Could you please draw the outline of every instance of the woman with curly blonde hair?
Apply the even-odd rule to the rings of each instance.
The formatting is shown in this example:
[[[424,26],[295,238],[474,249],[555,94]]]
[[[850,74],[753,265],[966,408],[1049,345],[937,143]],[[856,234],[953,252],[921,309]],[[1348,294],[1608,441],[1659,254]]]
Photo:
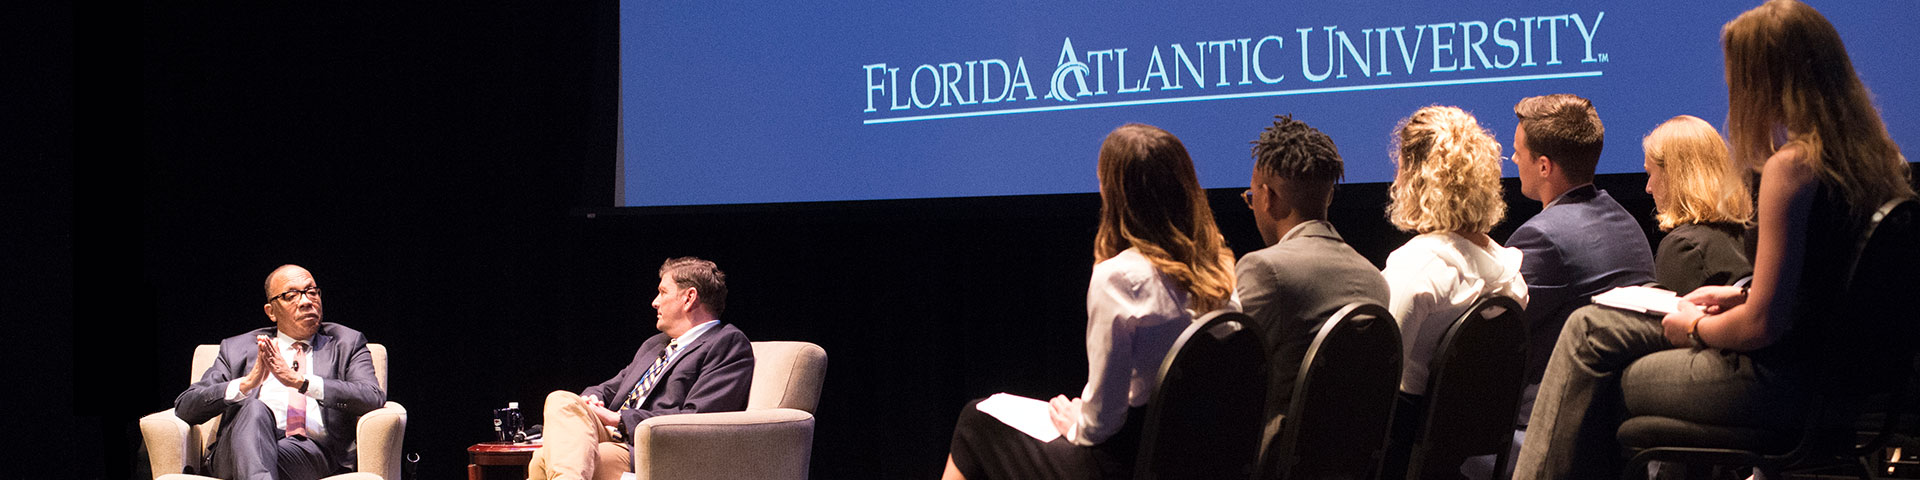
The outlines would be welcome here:
[[[1102,202],[1101,221],[1095,241],[1095,264],[1087,295],[1087,339],[1089,377],[1079,398],[1055,397],[1050,401],[1049,416],[1060,437],[1043,443],[979,410],[980,399],[964,407],[957,422],[943,479],[1028,478],[1130,478],[1146,404],[1158,387],[1159,367],[1179,336],[1199,313],[1232,306],[1234,256],[1217,227],[1190,157],[1180,140],[1164,130],[1149,125],[1126,124],[1109,133],[1100,150],[1097,169]]]
[[[1648,176],[1646,191],[1654,198],[1660,228],[1669,232],[1661,241],[1655,255],[1654,272],[1656,280],[1664,287],[1679,292],[1689,292],[1703,285],[1727,285],[1752,273],[1751,264],[1743,250],[1744,226],[1752,216],[1752,200],[1742,171],[1730,162],[1726,145],[1716,130],[1703,119],[1682,114],[1663,122],[1643,139],[1644,165]]]
[[[1392,134],[1397,175],[1390,188],[1389,218],[1399,229],[1419,234],[1390,255],[1383,273],[1390,287],[1390,311],[1401,326],[1403,357],[1402,392],[1407,395],[1424,395],[1429,363],[1444,331],[1477,299],[1490,295],[1510,296],[1524,306],[1528,299],[1526,285],[1520,273],[1521,251],[1495,243],[1486,233],[1504,218],[1505,208],[1500,180],[1501,146],[1471,114],[1452,106],[1428,106],[1402,120]]]

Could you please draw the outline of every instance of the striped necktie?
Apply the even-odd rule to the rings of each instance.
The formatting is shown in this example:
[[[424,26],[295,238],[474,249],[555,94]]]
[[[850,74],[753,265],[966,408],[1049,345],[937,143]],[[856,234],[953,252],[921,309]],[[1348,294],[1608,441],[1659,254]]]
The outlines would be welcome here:
[[[622,410],[637,408],[642,399],[646,398],[665,370],[666,366],[677,352],[680,347],[679,343],[675,342],[669,344],[662,352],[660,356],[645,372],[642,379],[636,385],[622,405]]]
[[[285,433],[289,436],[306,434],[306,416],[307,396],[296,389],[289,389]],[[304,355],[307,344],[303,342],[297,342],[292,345],[291,364],[296,372],[304,377],[310,366]]]

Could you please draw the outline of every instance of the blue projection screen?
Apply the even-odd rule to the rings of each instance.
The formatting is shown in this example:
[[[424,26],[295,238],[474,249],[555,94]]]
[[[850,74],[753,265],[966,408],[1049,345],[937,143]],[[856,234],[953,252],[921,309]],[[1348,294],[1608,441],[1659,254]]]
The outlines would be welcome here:
[[[782,2],[721,0],[700,2],[620,2],[620,110],[617,206],[658,206],[834,201],[1094,192],[1097,147],[1108,131],[1129,121],[1153,124],[1179,135],[1192,154],[1204,187],[1245,186],[1251,167],[1249,144],[1276,114],[1291,114],[1331,135],[1347,163],[1347,182],[1390,182],[1389,135],[1397,121],[1423,105],[1457,105],[1473,113],[1506,145],[1516,128],[1511,105],[1525,96],[1570,92],[1593,99],[1609,132],[1601,173],[1639,172],[1641,137],[1666,118],[1686,113],[1724,124],[1726,95],[1718,35],[1723,24],[1754,3],[1643,1],[1615,2],[1420,2],[1123,2],[1113,5],[1040,1],[994,2]],[[1873,93],[1897,142],[1920,142],[1916,93],[1904,76],[1920,70],[1906,33],[1920,31],[1920,19],[1909,2],[1817,2],[1845,38],[1857,70]]]

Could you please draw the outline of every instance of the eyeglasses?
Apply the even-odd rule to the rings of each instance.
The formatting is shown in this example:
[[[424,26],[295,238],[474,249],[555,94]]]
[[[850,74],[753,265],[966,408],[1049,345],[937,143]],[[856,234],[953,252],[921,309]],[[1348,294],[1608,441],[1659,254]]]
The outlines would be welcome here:
[[[296,301],[302,295],[307,295],[316,300],[321,299],[321,288],[315,286],[302,290],[290,290],[269,298],[290,302]]]
[[[1249,208],[1253,208],[1252,201],[1254,190],[1250,188],[1242,192],[1240,196]]]

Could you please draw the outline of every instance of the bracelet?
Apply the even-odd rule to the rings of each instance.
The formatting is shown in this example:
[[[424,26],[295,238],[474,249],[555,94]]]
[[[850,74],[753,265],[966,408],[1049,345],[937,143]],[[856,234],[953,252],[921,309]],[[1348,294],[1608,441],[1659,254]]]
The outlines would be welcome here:
[[[1698,325],[1706,316],[1702,316],[1695,319],[1690,326],[1688,337],[1690,341],[1696,349],[1710,348],[1703,340],[1698,331]]]

